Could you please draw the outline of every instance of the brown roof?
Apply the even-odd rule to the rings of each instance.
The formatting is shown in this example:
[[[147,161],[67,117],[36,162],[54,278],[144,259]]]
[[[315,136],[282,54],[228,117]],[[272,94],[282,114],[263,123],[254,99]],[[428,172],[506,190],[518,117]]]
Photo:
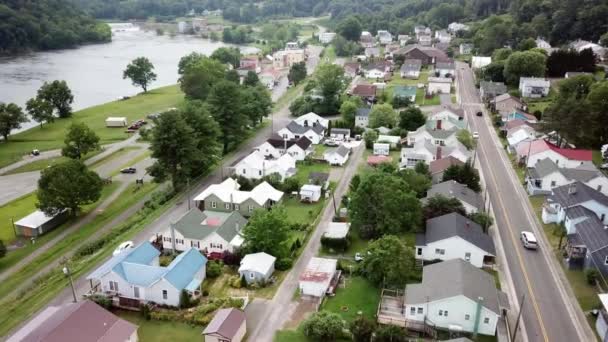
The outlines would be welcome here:
[[[37,341],[53,342],[78,341],[126,341],[137,330],[137,326],[118,317],[91,301],[86,300],[77,303],[73,303],[65,305],[59,308],[40,322],[21,340],[31,342]]]
[[[371,97],[375,96],[376,92],[376,88],[374,85],[364,84],[357,84],[350,94],[354,95],[367,97]]]
[[[357,71],[360,67],[360,63],[354,62],[349,62],[344,64],[344,69],[352,69],[353,71]]]
[[[450,156],[443,158],[431,162],[429,167],[431,174],[434,174],[439,173],[444,171],[448,168],[453,165],[460,165],[458,166],[465,164],[457,158]]]
[[[204,330],[202,334],[205,335],[216,334],[230,340],[235,336],[242,324],[245,324],[245,314],[240,310],[232,308],[218,310],[213,319]]]
[[[504,125],[505,130],[508,130],[513,128],[518,127],[522,125],[527,125],[527,122],[521,119],[513,119],[515,120],[511,120],[505,123],[505,127]]]

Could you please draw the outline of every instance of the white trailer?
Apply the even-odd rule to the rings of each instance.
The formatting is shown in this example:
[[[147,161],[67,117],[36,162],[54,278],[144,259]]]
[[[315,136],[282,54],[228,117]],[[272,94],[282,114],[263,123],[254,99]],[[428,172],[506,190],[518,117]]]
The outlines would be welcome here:
[[[125,117],[109,117],[105,120],[106,126],[107,127],[126,127],[128,123],[127,118]]]

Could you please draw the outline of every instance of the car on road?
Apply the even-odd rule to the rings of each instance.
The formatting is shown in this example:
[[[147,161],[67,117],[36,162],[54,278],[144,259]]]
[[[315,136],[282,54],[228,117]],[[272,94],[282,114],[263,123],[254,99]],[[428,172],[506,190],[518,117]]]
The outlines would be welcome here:
[[[481,117],[483,115],[482,111],[478,111],[476,114],[476,116]]]
[[[472,135],[473,139],[479,139],[479,134],[476,130]]]
[[[121,169],[120,172],[124,174],[135,174],[137,172],[136,168],[132,167],[128,167],[128,168]]]
[[[128,249],[134,247],[134,243],[131,241],[126,241],[122,243],[114,250],[113,255],[114,256],[115,256]]]
[[[520,235],[520,238],[524,247],[528,249],[532,249],[536,250],[538,247],[537,239],[533,233],[528,231],[522,231]]]

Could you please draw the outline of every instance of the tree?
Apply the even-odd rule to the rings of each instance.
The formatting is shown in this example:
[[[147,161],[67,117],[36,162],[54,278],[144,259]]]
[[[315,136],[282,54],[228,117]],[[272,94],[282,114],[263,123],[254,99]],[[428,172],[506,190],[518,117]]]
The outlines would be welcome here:
[[[593,127],[595,132],[591,135],[596,138],[594,144],[597,146],[602,143],[608,141],[608,125],[605,123],[608,122],[608,82],[604,81],[593,85],[587,97],[588,102],[592,113],[592,125],[586,128]]]
[[[201,175],[207,174],[210,170],[221,157],[222,147],[219,141],[221,130],[218,124],[210,113],[207,107],[202,101],[196,100],[192,101],[187,101],[181,110],[181,114],[186,123],[192,130],[192,134],[195,141],[197,150],[196,154],[201,157],[192,161],[192,173],[188,176],[193,177]]]
[[[195,52],[194,52],[182,57],[179,62],[178,65],[178,73],[180,76],[184,74],[188,68],[207,57],[203,54]]]
[[[485,233],[487,233],[489,228],[494,222],[493,218],[490,215],[483,212],[475,212],[477,213],[472,213],[469,217],[472,221],[480,225]]]
[[[410,169],[403,169],[397,173],[409,186],[411,190],[415,192],[418,198],[423,198],[431,187],[432,183],[431,177],[427,174],[423,174],[419,173],[414,170]]]
[[[232,67],[236,69],[240,66],[241,53],[239,48],[235,47],[220,47],[213,52],[210,57],[224,64],[228,64],[232,65]]]
[[[244,245],[244,249],[249,253],[265,252],[279,259],[288,257],[289,251],[288,243],[290,235],[290,225],[284,208],[277,206],[270,210],[256,210],[250,218],[248,223],[243,230]]]
[[[351,321],[349,328],[352,334],[353,340],[355,342],[370,342],[373,333],[376,327],[376,322],[366,317],[361,315],[356,318],[355,320]]]
[[[37,205],[40,210],[51,216],[59,213],[67,209],[74,216],[78,211],[80,206],[93,203],[100,199],[103,186],[101,178],[93,171],[89,170],[80,160],[67,160],[67,161],[55,164],[41,171],[41,175],[38,181],[38,188],[37,195],[38,203]]]
[[[289,71],[288,78],[289,82],[294,83],[292,84],[297,85],[306,78],[307,75],[306,62],[302,62],[296,63],[292,65]]]
[[[503,62],[507,60],[509,56],[513,53],[513,50],[509,48],[500,48],[493,51],[492,56],[492,61],[495,62]]]
[[[414,131],[426,123],[426,117],[419,108],[413,107],[408,107],[407,109],[400,112],[399,115],[399,128],[409,131]]]
[[[530,37],[519,42],[518,46],[517,46],[519,51],[525,51],[533,49],[537,47],[536,40]]]
[[[314,112],[316,107],[314,106],[318,104],[318,100],[314,100],[309,96],[302,96],[297,98],[290,104],[289,109],[292,115],[298,117],[310,112]]]
[[[207,101],[210,107],[210,111],[220,126],[222,133],[223,153],[226,154],[244,135],[249,119],[242,111],[241,93],[238,85],[228,81],[223,80],[218,82],[212,87]]]
[[[351,218],[353,228],[358,230],[366,238],[376,238],[386,234],[396,234],[402,232],[415,230],[419,226],[421,219],[421,211],[420,204],[413,191],[411,191],[409,185],[398,176],[380,172],[372,172],[363,178],[356,191],[352,193],[349,205],[349,214]]]
[[[378,327],[375,332],[374,337],[374,342],[406,342],[410,340],[402,328],[392,325],[383,325]]]
[[[378,139],[378,133],[374,130],[367,130],[364,134],[364,141],[367,149],[372,149],[373,147],[374,142]]]
[[[35,121],[40,123],[41,127],[44,122],[49,123],[54,122],[53,107],[49,102],[39,98],[35,97],[30,99],[26,103],[26,109],[31,118]]]
[[[180,293],[179,302],[179,308],[181,309],[185,309],[190,307],[191,305],[190,296],[186,289],[182,289]]]
[[[384,104],[374,105],[369,115],[369,125],[371,128],[375,128],[383,126],[385,127],[392,128],[396,126],[397,122],[397,115],[390,104],[384,103]]]
[[[422,175],[428,176],[429,178],[431,177],[431,173],[429,167],[425,162],[421,161],[417,162],[414,168],[414,171]]]
[[[456,198],[449,198],[439,194],[429,197],[422,210],[423,212],[423,216],[425,221],[435,217],[443,216],[444,215],[455,212],[461,215],[466,216],[466,211],[462,203]]]
[[[187,98],[191,99],[206,100],[211,90],[212,86],[224,78],[225,70],[225,66],[220,61],[206,57],[202,57],[200,58],[193,58],[184,62],[184,66],[183,73],[179,80],[180,86]]]
[[[13,103],[6,104],[0,102],[0,133],[6,142],[12,130],[21,128],[21,124],[27,122],[27,118],[20,107]]]
[[[608,46],[608,32],[601,35],[600,38],[599,44],[602,46]]]
[[[504,73],[504,61],[499,61],[497,62],[493,62],[488,65],[482,69],[482,75],[484,79],[488,81],[499,82],[505,82]]]
[[[320,311],[314,313],[302,323],[304,335],[315,341],[334,341],[340,337],[344,328],[344,324],[341,316],[335,313],[327,311]]]
[[[452,165],[445,170],[442,181],[453,180],[465,185],[475,192],[481,191],[480,180],[478,171],[468,162],[462,165]]]
[[[332,42],[336,55],[340,57],[350,57],[354,55],[358,54],[361,49],[361,47],[358,43],[354,41],[350,41],[346,39],[341,35],[337,34]]]
[[[224,77],[225,80],[232,82],[238,85],[239,83],[240,85],[240,77],[237,71],[233,69],[226,71]]]
[[[361,22],[357,18],[353,16],[349,16],[343,20],[337,25],[336,30],[337,33],[345,38],[350,41],[358,42],[361,36],[362,28]]]
[[[506,80],[508,84],[514,85],[518,84],[520,77],[543,77],[545,74],[547,57],[545,55],[531,51],[527,51],[519,52],[519,51],[511,54],[507,59],[505,63],[504,74]]]
[[[318,88],[323,99],[321,102],[321,107],[318,113],[321,114],[335,114],[339,109],[340,104],[339,95],[342,91],[344,86],[346,83],[344,77],[344,70],[341,66],[333,64],[322,64],[317,68],[315,80]]]
[[[123,79],[129,78],[134,86],[139,86],[143,88],[144,93],[147,92],[148,86],[151,83],[156,80],[157,75],[154,72],[154,67],[147,57],[138,57],[128,64],[126,68],[123,72]]]
[[[457,140],[462,144],[469,150],[471,150],[475,147],[476,143],[475,139],[474,139],[469,131],[465,129],[462,129],[457,132]]]
[[[245,87],[241,92],[242,113],[248,117],[253,125],[257,125],[258,123],[262,123],[264,117],[266,117],[271,113],[272,107],[272,101],[271,96],[267,88],[261,85],[253,87]]]
[[[250,70],[246,75],[243,81],[243,85],[250,87],[259,85],[261,84],[258,76],[255,72]]]
[[[340,107],[340,112],[342,120],[350,127],[354,127],[355,122],[355,118],[358,108],[359,110],[359,105],[354,101],[349,100],[345,101],[344,101]]]
[[[583,74],[561,80],[559,83],[559,92],[560,98],[574,98],[578,100],[585,99],[591,90],[591,87],[595,81],[592,75],[585,75]]]
[[[37,92],[37,97],[39,100],[43,100],[51,104],[60,118],[66,118],[72,116],[72,110],[71,105],[73,102],[73,96],[66,82],[56,80],[50,83],[45,82]]]
[[[378,286],[391,286],[401,288],[410,280],[415,269],[415,264],[413,251],[409,248],[395,235],[386,235],[371,242],[368,247],[364,258],[359,265],[358,270],[364,277],[373,283]]]
[[[553,102],[544,112],[542,125],[543,129],[555,130],[561,137],[557,144],[561,144],[561,139],[565,138],[571,143],[575,144],[580,147],[591,146],[598,143],[596,132],[602,127],[593,127],[596,123],[594,120],[594,113],[589,102],[584,99],[577,99],[573,96],[571,97],[559,97],[557,101]]]
[[[99,137],[85,123],[75,122],[68,129],[64,142],[65,145],[62,149],[62,155],[72,159],[81,159],[82,156],[92,151],[99,149]]]

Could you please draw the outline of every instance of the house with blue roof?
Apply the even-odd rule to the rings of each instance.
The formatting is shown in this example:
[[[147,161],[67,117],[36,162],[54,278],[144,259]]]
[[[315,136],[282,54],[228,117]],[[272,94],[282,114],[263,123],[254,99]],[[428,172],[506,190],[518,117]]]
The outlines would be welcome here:
[[[122,306],[137,307],[142,303],[152,302],[165,305],[178,306],[181,291],[185,290],[195,298],[201,294],[200,286],[205,278],[207,258],[200,253],[196,248],[190,248],[181,253],[166,267],[160,266],[159,261],[160,251],[147,241],[134,248],[125,250],[104,263],[87,277],[95,291],[108,295],[114,299],[116,305]]]

